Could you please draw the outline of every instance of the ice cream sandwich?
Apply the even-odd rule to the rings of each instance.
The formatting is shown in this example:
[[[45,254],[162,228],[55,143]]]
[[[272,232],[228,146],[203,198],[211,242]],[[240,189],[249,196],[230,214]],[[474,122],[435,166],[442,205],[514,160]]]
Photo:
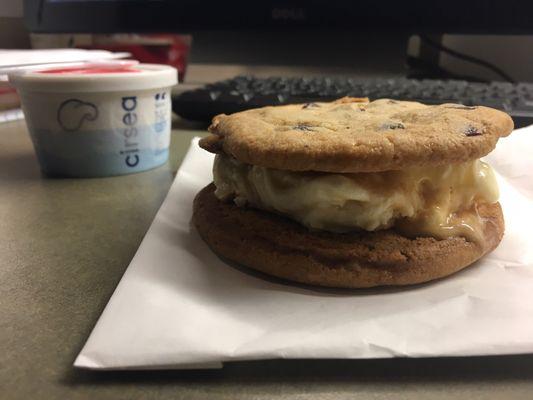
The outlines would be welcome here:
[[[358,288],[378,286],[416,284],[447,276],[468,266],[495,248],[503,238],[504,224],[495,176],[490,166],[479,159],[494,149],[499,138],[510,134],[513,128],[512,119],[504,112],[481,106],[472,107],[455,104],[428,106],[421,103],[383,99],[370,102],[366,99],[346,98],[329,103],[312,103],[261,108],[215,117],[209,129],[211,134],[200,141],[200,147],[216,154],[213,170],[214,181],[197,194],[194,203],[193,222],[203,239],[220,256],[264,273],[297,282],[323,286]]]

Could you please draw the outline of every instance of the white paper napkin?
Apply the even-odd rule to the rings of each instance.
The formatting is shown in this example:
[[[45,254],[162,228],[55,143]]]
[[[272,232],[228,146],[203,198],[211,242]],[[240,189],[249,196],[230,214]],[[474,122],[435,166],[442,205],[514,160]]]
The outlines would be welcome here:
[[[193,198],[200,189],[211,181],[212,155],[198,148],[195,138],[165,201],[146,236],[75,363],[77,367],[104,369],[129,368],[170,368],[217,367],[223,361],[282,358],[364,358],[487,355],[533,352],[533,135],[533,128],[516,130],[510,137],[500,141],[497,149],[487,158],[498,174],[506,223],[506,233],[503,241],[495,251],[471,267],[448,278],[427,284],[401,289],[344,290],[318,289],[271,280],[226,264],[214,255],[190,225]]]

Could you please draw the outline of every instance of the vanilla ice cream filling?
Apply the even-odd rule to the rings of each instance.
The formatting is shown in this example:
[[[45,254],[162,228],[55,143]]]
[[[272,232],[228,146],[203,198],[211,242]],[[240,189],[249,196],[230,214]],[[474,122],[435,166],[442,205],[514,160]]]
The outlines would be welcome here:
[[[219,199],[232,199],[239,206],[246,205],[282,214],[293,219],[310,228],[335,232],[346,232],[356,230],[374,231],[393,227],[400,231],[414,236],[425,235],[441,238],[463,236],[472,241],[480,241],[483,234],[483,222],[477,212],[477,205],[482,202],[493,203],[497,201],[499,193],[494,173],[489,165],[479,160],[456,164],[428,167],[412,167],[401,170],[370,173],[343,173],[297,172],[273,169],[242,163],[226,155],[216,155],[213,172],[216,189],[215,194]]]

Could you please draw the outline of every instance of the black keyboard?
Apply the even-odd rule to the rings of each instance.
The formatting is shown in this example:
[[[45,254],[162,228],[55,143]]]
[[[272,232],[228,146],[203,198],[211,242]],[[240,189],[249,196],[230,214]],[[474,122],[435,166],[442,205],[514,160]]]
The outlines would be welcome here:
[[[344,96],[367,97],[371,99],[386,98],[417,101],[427,104],[456,103],[467,105],[482,105],[502,110],[510,114],[513,118],[516,127],[522,127],[533,123],[533,83],[516,83],[498,82],[482,83],[457,80],[418,80],[401,78],[393,79],[376,79],[368,80],[334,77],[298,78],[293,77],[287,78],[278,77],[260,78],[249,76],[239,76],[232,79],[216,82],[197,89],[181,93],[172,99],[174,112],[187,119],[209,122],[213,116],[223,113],[228,114],[252,108],[270,105],[275,105],[333,100]]]

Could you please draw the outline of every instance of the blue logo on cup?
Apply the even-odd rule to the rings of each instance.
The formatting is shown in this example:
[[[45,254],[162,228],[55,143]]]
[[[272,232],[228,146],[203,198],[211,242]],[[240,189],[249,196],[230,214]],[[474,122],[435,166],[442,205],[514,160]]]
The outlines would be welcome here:
[[[72,132],[79,130],[85,121],[95,121],[98,117],[98,110],[97,105],[77,99],[68,99],[61,103],[57,112],[57,120],[59,124],[65,131]]]
[[[138,120],[136,111],[137,105],[137,96],[129,96],[127,97],[122,97],[121,106],[123,112],[122,120],[124,127],[122,130],[122,134],[124,138],[123,146],[123,150],[120,151],[120,154],[124,155],[124,161],[127,166],[131,168],[135,167],[140,163],[139,150],[139,143],[137,138],[138,134],[137,124]]]
[[[156,106],[155,114],[155,118],[154,129],[156,133],[160,133],[164,131],[167,125],[167,118],[166,120],[167,112],[165,108],[166,91],[161,93],[156,93],[154,97],[156,101],[155,108]]]

